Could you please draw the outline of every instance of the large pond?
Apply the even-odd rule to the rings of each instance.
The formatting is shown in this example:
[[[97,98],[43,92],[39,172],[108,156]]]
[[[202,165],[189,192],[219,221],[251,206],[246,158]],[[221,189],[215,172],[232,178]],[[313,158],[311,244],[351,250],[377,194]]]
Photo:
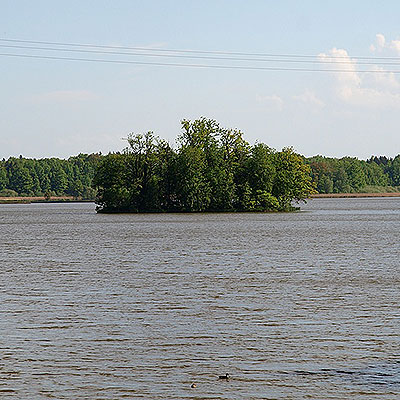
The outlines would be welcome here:
[[[315,199],[302,206],[302,212],[282,214],[193,214],[97,215],[91,203],[12,205],[0,205],[0,397],[6,399],[240,399],[398,399],[400,387],[400,198],[374,198],[370,199]],[[231,380],[217,380],[224,373],[231,374]]]

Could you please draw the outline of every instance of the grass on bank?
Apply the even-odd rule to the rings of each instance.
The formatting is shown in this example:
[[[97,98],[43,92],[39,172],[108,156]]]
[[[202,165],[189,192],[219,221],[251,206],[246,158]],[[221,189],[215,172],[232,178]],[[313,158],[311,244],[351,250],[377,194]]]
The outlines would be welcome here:
[[[381,194],[388,193],[399,193],[400,191],[400,186],[385,186],[371,185],[367,185],[359,190],[358,193],[383,193]]]

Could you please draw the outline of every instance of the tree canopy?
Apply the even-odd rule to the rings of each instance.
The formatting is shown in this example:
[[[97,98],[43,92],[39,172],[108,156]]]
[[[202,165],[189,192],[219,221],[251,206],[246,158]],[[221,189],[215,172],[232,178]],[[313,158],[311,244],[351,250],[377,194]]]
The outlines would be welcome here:
[[[314,190],[309,167],[301,156],[297,154],[290,147],[277,152],[261,142],[252,146],[244,140],[241,130],[222,128],[217,121],[204,118],[193,120],[182,120],[182,131],[177,140],[178,145],[175,149],[167,142],[150,132],[144,134],[130,134],[128,138],[128,146],[123,152],[110,154],[101,159],[94,180],[97,191],[98,212],[171,212],[242,211],[287,211],[293,209],[292,202],[305,200]]]
[[[32,159],[28,159],[21,156],[17,158],[11,157],[7,160],[0,161],[0,195],[41,196],[47,195],[58,196],[63,196],[67,195],[79,198],[95,200],[95,191],[92,186],[92,182],[98,161],[102,157],[98,154],[81,154],[65,160],[56,158]]]
[[[0,196],[72,196],[78,199],[96,200],[99,211],[109,212],[182,211],[271,211],[291,210],[293,201],[302,201],[311,195],[314,189],[319,193],[400,192],[400,157],[373,156],[366,161],[351,157],[333,158],[321,156],[306,158],[298,154],[290,147],[277,152],[264,143],[249,144],[240,130],[224,128],[216,120],[202,118],[192,121],[183,119],[181,132],[177,137],[177,143],[174,147],[151,132],[143,134],[129,134],[128,145],[122,152],[106,154],[80,154],[64,160],[56,158],[28,159],[21,156],[0,160]]]
[[[336,158],[331,158],[320,156],[316,156],[306,159],[311,169],[311,176],[316,186],[318,193],[337,193],[382,192],[399,191],[400,181],[400,154],[393,159],[382,156],[378,157],[374,156],[365,161],[350,157]]]

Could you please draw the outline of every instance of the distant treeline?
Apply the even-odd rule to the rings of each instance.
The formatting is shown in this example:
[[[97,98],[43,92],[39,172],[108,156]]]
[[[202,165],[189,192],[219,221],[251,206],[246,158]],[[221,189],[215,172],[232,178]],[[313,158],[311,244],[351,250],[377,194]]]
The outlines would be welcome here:
[[[264,144],[258,143],[252,146],[244,140],[240,130],[223,128],[214,120],[203,118],[194,121],[182,120],[182,132],[178,137],[176,148],[172,148],[166,141],[154,136],[151,132],[144,135],[132,133],[128,138],[128,146],[123,153],[110,154],[102,158],[93,183],[98,188],[97,201],[99,212],[171,212],[248,211],[285,211],[293,209],[292,201],[300,201],[308,197],[313,191],[309,167],[304,161],[302,157],[289,148],[277,152]]]
[[[340,159],[317,156],[306,159],[307,164],[311,166],[311,176],[316,187],[317,193],[352,193],[395,192],[400,191],[400,154],[394,158],[388,158],[384,156],[374,156],[366,161],[354,158],[346,157]]]
[[[216,121],[203,118],[195,121],[182,120],[182,132],[177,141],[178,145],[175,149],[167,142],[149,133],[142,135],[129,135],[128,146],[123,152],[106,154],[81,154],[68,159],[48,158],[42,159],[12,158],[0,160],[0,196],[71,196],[82,199],[95,200],[96,196],[100,211],[152,211],[281,210],[290,208],[291,201],[305,199],[314,189],[319,193],[379,193],[400,191],[400,155],[392,158],[374,156],[365,161],[349,157],[339,159],[320,156],[304,158],[289,148],[277,152],[261,142],[252,146],[244,140],[242,131],[222,128]]]
[[[81,154],[65,160],[56,158],[34,159],[28,159],[21,156],[17,158],[12,157],[7,160],[0,161],[0,196],[72,196],[77,198],[95,200],[96,191],[92,185],[93,178],[99,161],[101,157],[98,153],[89,155]]]

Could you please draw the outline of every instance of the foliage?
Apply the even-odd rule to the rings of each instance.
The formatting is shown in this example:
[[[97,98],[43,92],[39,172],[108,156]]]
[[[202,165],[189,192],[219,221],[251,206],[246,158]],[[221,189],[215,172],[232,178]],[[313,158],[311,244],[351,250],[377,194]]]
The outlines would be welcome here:
[[[105,156],[98,154],[80,154],[66,160],[54,158],[32,159],[12,157],[0,161],[0,196],[72,196],[78,199],[96,200],[99,211],[109,212],[220,211],[280,211],[292,209],[293,202],[304,200],[315,191],[319,193],[380,193],[400,191],[400,155],[393,158],[374,156],[365,161],[350,157],[334,158],[319,156],[304,158],[289,148],[277,151],[262,143],[251,145],[245,141],[241,130],[223,128],[216,120],[201,118],[193,121],[182,120],[182,129],[175,148],[150,132],[143,134],[129,134],[128,145],[121,153],[111,153]]]
[[[11,157],[7,160],[0,161],[0,191],[7,190],[15,196],[44,196],[45,194],[52,195],[69,195],[78,198],[94,200],[95,196],[95,191],[92,186],[92,181],[99,161],[101,157],[98,153],[89,155],[82,154],[65,160],[55,158],[35,159],[28,159],[21,156],[19,158]]]
[[[379,157],[375,156],[366,161],[348,157],[344,157],[339,159],[320,156],[317,156],[306,159],[311,169],[311,176],[319,193],[350,193],[383,192],[399,191],[396,187],[400,186],[400,155],[393,159],[382,156]]]
[[[18,197],[18,193],[13,190],[9,189],[4,189],[0,191],[0,197]]]
[[[96,200],[99,212],[164,212],[173,211],[194,212],[217,211],[285,211],[293,209],[291,201],[303,201],[313,192],[309,166],[305,164],[303,158],[291,149],[287,149],[277,152],[264,144],[257,144],[252,146],[243,139],[243,133],[235,129],[222,128],[217,121],[203,118],[194,121],[182,120],[182,132],[177,139],[178,145],[175,150],[166,142],[150,132],[143,134],[130,134],[128,138],[128,147],[121,153],[110,154],[104,157],[99,164],[94,180],[98,195]]]

